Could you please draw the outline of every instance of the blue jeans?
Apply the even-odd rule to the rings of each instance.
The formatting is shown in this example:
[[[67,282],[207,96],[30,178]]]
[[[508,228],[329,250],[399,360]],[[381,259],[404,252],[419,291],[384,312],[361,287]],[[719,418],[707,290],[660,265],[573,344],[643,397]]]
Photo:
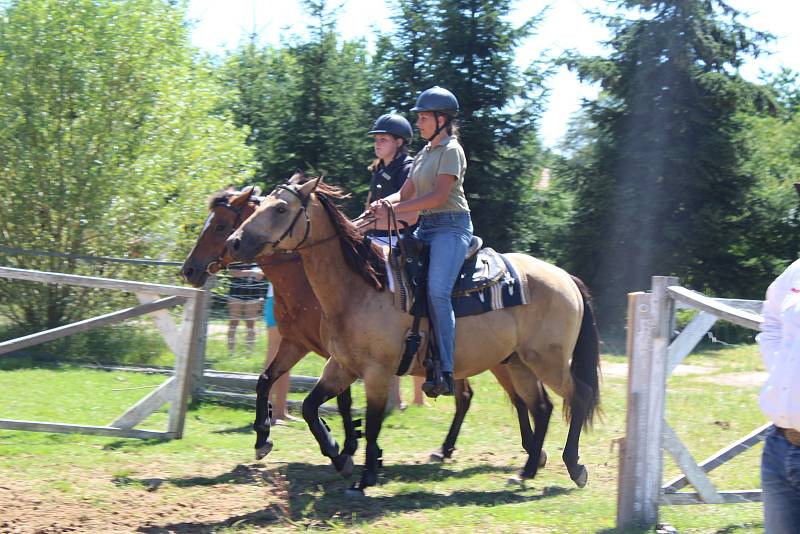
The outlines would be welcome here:
[[[766,438],[762,456],[761,469],[761,479],[765,521],[764,525],[766,534],[787,534],[800,532],[800,448],[793,445],[777,430],[773,429]]]
[[[421,216],[414,235],[430,246],[430,256],[427,287],[429,302],[429,310],[443,372],[452,372],[455,340],[455,317],[452,305],[451,294],[464,261],[464,257],[471,241],[473,229],[470,214],[466,212],[446,212]]]

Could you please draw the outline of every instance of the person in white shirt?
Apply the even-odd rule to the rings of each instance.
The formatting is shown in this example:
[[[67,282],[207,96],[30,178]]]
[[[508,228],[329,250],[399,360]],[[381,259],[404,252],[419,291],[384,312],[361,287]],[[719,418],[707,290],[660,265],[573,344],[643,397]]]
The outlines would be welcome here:
[[[759,400],[762,411],[776,425],[767,436],[762,456],[761,472],[762,494],[764,504],[765,532],[769,534],[800,533],[800,260],[796,260],[769,287],[763,309],[763,321],[760,333],[757,337],[764,363],[769,376],[762,389]]]

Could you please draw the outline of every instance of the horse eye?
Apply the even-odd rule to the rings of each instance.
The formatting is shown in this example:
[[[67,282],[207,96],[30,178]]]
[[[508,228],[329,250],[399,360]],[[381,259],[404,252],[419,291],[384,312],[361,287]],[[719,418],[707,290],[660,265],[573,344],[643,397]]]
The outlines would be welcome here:
[[[215,231],[219,232],[223,231],[226,227],[226,225],[224,224],[217,224],[215,228]]]
[[[281,205],[276,208],[276,211],[280,214],[282,214],[286,212],[286,207]]]

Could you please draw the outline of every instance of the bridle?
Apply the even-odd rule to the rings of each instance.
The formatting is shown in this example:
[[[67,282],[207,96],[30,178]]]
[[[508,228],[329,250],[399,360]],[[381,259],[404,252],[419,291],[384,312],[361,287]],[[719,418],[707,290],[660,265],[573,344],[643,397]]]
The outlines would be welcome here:
[[[222,207],[232,211],[235,215],[233,226],[234,229],[238,228],[242,223],[244,208],[251,202],[257,206],[261,204],[261,199],[251,195],[247,202],[238,208],[229,204],[228,202],[218,204],[213,208]],[[226,266],[222,260],[224,253],[209,263],[206,268],[206,273],[213,276]]]
[[[260,250],[269,245],[276,250],[278,245],[285,239],[292,236],[294,227],[303,215],[305,222],[305,230],[302,238],[294,248],[281,250],[285,253],[291,254],[301,250],[313,247],[339,237],[339,231],[328,237],[302,247],[302,245],[307,241],[310,234],[311,226],[311,220],[308,214],[308,204],[312,194],[316,189],[319,183],[319,179],[306,197],[302,196],[287,184],[280,184],[271,192],[269,196],[274,196],[278,191],[283,190],[288,192],[299,200],[301,208],[296,214],[290,224],[277,240],[265,240],[257,246],[256,250]]]

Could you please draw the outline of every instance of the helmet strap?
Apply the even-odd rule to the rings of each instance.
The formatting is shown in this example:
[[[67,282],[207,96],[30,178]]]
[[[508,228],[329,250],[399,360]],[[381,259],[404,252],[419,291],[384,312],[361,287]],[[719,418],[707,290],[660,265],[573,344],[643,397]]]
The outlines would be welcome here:
[[[431,137],[427,139],[430,143],[438,136],[440,132],[450,124],[451,120],[449,115],[438,111],[433,111],[434,117],[437,127]],[[446,119],[443,124],[439,125],[438,120],[439,116],[444,116]]]

